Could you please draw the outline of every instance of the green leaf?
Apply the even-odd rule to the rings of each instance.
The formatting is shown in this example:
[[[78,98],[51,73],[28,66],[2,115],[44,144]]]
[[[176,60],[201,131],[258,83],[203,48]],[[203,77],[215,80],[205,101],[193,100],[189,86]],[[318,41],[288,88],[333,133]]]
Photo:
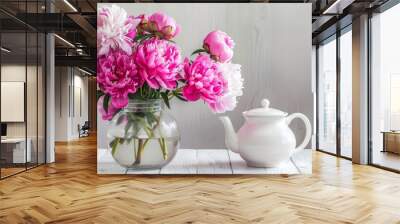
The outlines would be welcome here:
[[[118,117],[116,124],[118,125],[122,124],[122,122],[126,119],[125,115],[122,115]]]
[[[189,101],[182,96],[180,95],[175,95],[178,99],[182,101],[186,102]]]
[[[116,149],[118,145],[120,140],[119,138],[116,138],[110,142],[110,146],[112,149],[111,153],[113,154],[111,155],[114,155],[116,151]]]
[[[152,34],[139,34],[135,37],[134,42],[139,42],[144,40],[149,39],[155,36]]]
[[[119,109],[113,114],[112,119],[122,110],[120,109]]]
[[[105,93],[100,90],[97,90],[96,93],[97,100],[99,100],[99,98],[105,94]]]
[[[103,103],[103,107],[106,112],[108,112],[108,109],[110,97],[109,95],[105,95],[104,98]]]
[[[169,109],[170,109],[169,98],[168,97],[168,93],[166,92],[162,92],[161,94],[161,98],[162,97],[164,102]]]
[[[133,137],[131,138],[126,139],[126,140],[129,145],[132,141],[133,140],[135,139]]]
[[[156,116],[154,113],[150,112],[148,113],[146,113],[147,123],[148,121],[149,126],[153,126],[153,124],[155,124],[159,121],[159,117],[158,120]]]
[[[133,124],[132,131],[132,135],[133,137],[137,136],[137,135],[139,131],[139,126],[135,123],[131,123]]]
[[[151,129],[147,127],[144,127],[144,131],[145,131],[148,137],[148,139],[152,138],[153,137],[153,133]]]
[[[182,101],[187,102],[187,101],[183,96],[181,92],[174,91],[173,94],[174,96],[178,98],[178,99]]]
[[[125,138],[128,138],[128,133],[130,129],[133,125],[134,123],[133,122],[128,120],[128,121],[125,127]]]
[[[199,53],[206,52],[207,52],[205,49],[201,48],[196,50],[190,55],[192,56]]]

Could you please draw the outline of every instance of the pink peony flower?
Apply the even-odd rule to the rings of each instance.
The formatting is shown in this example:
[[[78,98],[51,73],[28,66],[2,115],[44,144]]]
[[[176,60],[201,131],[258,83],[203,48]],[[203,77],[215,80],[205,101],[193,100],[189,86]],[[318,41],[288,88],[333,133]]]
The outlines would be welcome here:
[[[135,93],[139,87],[143,84],[143,80],[141,78],[138,74],[136,66],[134,62],[133,57],[122,51],[118,50],[119,51],[111,51],[106,55],[102,56],[98,58],[97,67],[98,74],[97,77],[97,81],[101,90],[112,97],[112,103],[113,107],[117,108],[121,108],[125,107],[128,103],[128,93]]]
[[[210,106],[216,103],[219,97],[221,97],[227,87],[227,84],[220,69],[218,64],[210,58],[210,56],[206,54],[199,54],[191,64],[188,58],[185,59],[184,64],[184,76],[186,80],[186,85],[183,89],[183,96],[189,101],[195,101],[199,99],[203,100]],[[213,110],[213,106],[209,108]]]
[[[214,112],[218,113],[222,113],[233,110],[237,104],[237,97],[243,95],[243,79],[241,73],[241,65],[237,64],[227,63],[222,63],[218,65],[227,83],[227,87],[225,90],[223,95],[217,99],[215,103],[211,103],[210,106]]]
[[[97,104],[97,108],[101,115],[103,120],[111,120],[116,112],[118,111],[118,108],[115,108],[110,101],[107,110],[108,111],[105,111],[104,106],[104,97],[105,97],[104,95],[100,97]]]
[[[228,62],[232,59],[233,55],[234,42],[230,36],[229,36],[224,32],[217,30],[218,31],[213,31],[209,33],[206,37],[203,42],[203,46],[212,56],[216,61],[221,62],[223,63]]]
[[[181,58],[180,51],[175,44],[165,40],[161,40],[156,38],[154,38],[144,41],[138,46],[134,55],[135,60],[137,65],[139,74],[147,83],[151,88],[158,89],[161,87],[167,89],[171,90],[177,87],[177,82],[180,78],[179,73],[181,69]]]
[[[126,11],[116,5],[113,5],[110,7],[105,6],[98,11],[97,26],[97,41],[98,57],[104,55],[108,54],[109,50],[115,50],[120,49],[124,51],[130,55],[132,52],[133,39],[136,34],[136,28],[141,20],[137,18],[132,17],[128,17]]]
[[[162,12],[156,12],[148,17],[148,26],[149,30],[153,32],[157,32],[162,37],[168,40],[171,39],[180,33],[180,27],[173,18],[167,15]]]

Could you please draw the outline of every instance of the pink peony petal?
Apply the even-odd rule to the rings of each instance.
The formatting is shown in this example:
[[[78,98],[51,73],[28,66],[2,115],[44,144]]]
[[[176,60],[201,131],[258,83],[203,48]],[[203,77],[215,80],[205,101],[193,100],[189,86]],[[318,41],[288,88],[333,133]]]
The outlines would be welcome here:
[[[202,99],[208,104],[216,102],[217,98],[223,95],[223,92],[226,88],[226,83],[217,63],[212,60],[209,55],[203,54],[199,54],[196,58],[192,63],[187,59],[185,59],[184,66],[185,78],[187,81],[183,91],[183,95],[187,100],[192,101]]]
[[[110,120],[112,119],[114,115],[118,110],[117,108],[113,107],[113,105],[109,103],[109,105],[107,111],[107,113],[104,109],[104,104],[103,106],[104,98],[106,96],[101,96],[98,101],[97,106],[97,108],[101,115],[103,120]]]
[[[165,40],[161,40],[156,38],[152,38],[143,42],[138,47],[136,51],[133,56],[137,64],[138,72],[142,78],[152,88],[156,89],[163,88],[171,90],[176,87],[176,82],[181,78],[180,74],[182,66],[180,52],[178,48],[175,44]],[[174,57],[170,57],[170,55],[174,55]]]
[[[112,101],[111,102],[113,106],[113,107],[118,108],[123,108],[128,104],[129,100],[127,94],[126,96],[122,96],[116,95],[112,97]]]
[[[232,59],[233,55],[233,51],[234,43],[231,37],[230,37],[224,32],[217,30],[218,31],[213,31],[211,32],[205,37],[204,41],[204,45],[212,56],[218,61],[223,63],[228,62]]]
[[[149,24],[153,24],[151,29],[155,28],[158,33],[162,35],[162,37],[168,40],[173,38],[180,33],[180,28],[179,26],[173,18],[169,16],[162,12],[156,12],[148,17],[148,20]]]
[[[128,102],[128,93],[135,93],[137,89],[141,87],[143,83],[142,77],[138,74],[137,67],[134,62],[133,57],[128,55],[127,53],[122,50],[118,51],[111,50],[107,55],[99,56],[97,64],[97,72],[98,70],[97,80],[100,89],[107,94],[111,96],[114,107],[119,108],[125,107]]]
[[[195,90],[197,89],[196,88],[192,86],[185,86],[183,89],[183,96],[189,101],[197,101],[201,96],[199,92]]]

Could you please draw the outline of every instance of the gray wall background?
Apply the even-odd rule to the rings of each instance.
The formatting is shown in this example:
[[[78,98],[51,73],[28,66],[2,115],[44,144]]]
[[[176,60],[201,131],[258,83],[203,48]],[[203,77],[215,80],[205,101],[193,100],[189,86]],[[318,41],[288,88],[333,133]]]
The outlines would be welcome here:
[[[140,3],[136,4],[128,3],[120,3],[119,6],[123,7],[131,15],[162,11],[173,17],[181,26],[182,30],[180,34],[175,40],[181,48],[183,56],[190,56],[192,51],[201,47],[204,38],[208,32],[217,29],[223,30],[233,38],[236,44],[234,51],[233,63],[242,64],[242,74],[245,80],[244,87],[244,95],[240,97],[238,105],[234,111],[226,113],[231,119],[236,129],[240,128],[244,121],[241,112],[259,106],[262,98],[269,98],[272,107],[291,113],[296,112],[304,113],[313,122],[313,103],[311,61],[311,4],[266,4],[260,3],[238,4],[173,3],[168,4]],[[213,114],[203,102],[184,103],[174,99],[170,113],[177,119],[181,132],[181,148],[224,148],[224,128],[218,119],[219,114]],[[107,147],[106,133],[108,124],[100,119],[98,123],[98,147]],[[299,121],[294,121],[292,127],[299,142],[303,138],[305,131],[304,125]],[[97,4],[101,7],[107,4]]]

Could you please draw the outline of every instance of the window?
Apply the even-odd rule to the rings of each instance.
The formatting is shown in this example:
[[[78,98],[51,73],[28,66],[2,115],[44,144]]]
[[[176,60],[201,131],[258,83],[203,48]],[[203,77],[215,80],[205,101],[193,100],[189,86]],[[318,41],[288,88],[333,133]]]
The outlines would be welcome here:
[[[348,31],[344,31],[340,38],[340,123],[340,140],[341,145],[340,148],[341,156],[352,158],[352,38],[351,25]]]
[[[318,51],[318,99],[318,145],[318,149],[324,151],[332,153],[336,153],[336,138],[336,76],[336,38],[324,44],[319,46]]]
[[[318,78],[318,89],[317,96],[318,119],[317,134],[318,132],[317,144],[318,150],[326,152],[350,159],[352,156],[352,25],[346,27],[335,35],[322,42],[318,48]]]
[[[6,23],[0,23],[0,84],[1,102],[0,106],[2,137],[0,147],[0,178],[4,178],[37,166],[45,162],[45,63],[46,56],[45,47],[45,34],[25,24],[6,13],[0,12],[0,16],[4,20],[11,21]],[[33,1],[29,2],[25,1],[0,1],[0,7],[6,6],[10,6],[19,16],[23,16],[27,13],[37,13],[41,12],[44,1]]]
[[[400,19],[400,5],[397,5],[379,14],[375,14],[371,20],[371,37],[372,43],[371,56],[372,60],[370,104],[370,119],[371,123],[370,127],[371,139],[372,143],[370,151],[370,159],[373,164],[396,170],[400,170],[400,65],[399,61],[400,43],[400,31],[398,26]]]

